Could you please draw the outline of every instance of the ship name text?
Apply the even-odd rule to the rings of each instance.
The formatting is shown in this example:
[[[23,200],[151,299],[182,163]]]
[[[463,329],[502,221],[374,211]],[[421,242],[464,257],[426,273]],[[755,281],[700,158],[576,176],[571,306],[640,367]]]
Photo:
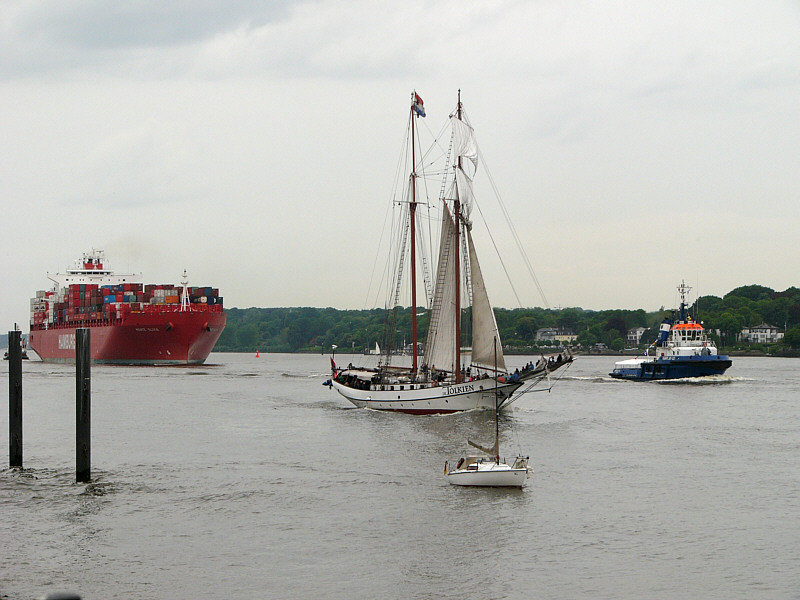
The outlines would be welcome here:
[[[58,348],[61,350],[74,350],[76,345],[76,338],[74,332],[69,334],[60,334],[58,337]]]
[[[446,387],[444,391],[444,395],[450,395],[466,393],[473,392],[475,388],[474,384],[464,384],[466,385],[450,386]]]

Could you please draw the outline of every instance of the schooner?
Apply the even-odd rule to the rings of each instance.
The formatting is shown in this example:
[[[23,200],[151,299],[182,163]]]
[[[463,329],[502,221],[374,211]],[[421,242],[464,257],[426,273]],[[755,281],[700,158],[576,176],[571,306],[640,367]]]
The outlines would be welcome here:
[[[417,248],[421,238],[418,229],[418,152],[415,146],[418,118],[426,116],[422,99],[414,91],[409,115],[411,168],[408,179],[408,196],[402,207],[407,211],[403,221],[405,234],[399,242],[402,246],[392,306],[399,306],[400,279],[407,255],[410,268],[411,316],[411,367],[392,366],[391,350],[385,346],[385,355],[377,367],[337,367],[332,357],[332,378],[326,383],[358,407],[418,414],[449,413],[480,408],[498,410],[510,404],[519,388],[547,377],[550,372],[572,360],[568,354],[556,362],[543,359],[521,371],[508,372],[502,350],[502,344],[472,236],[471,212],[474,206],[473,180],[478,164],[478,150],[473,129],[465,118],[459,90],[457,107],[449,120],[451,131],[447,181],[442,187],[440,202],[441,223],[437,263],[429,302],[427,338],[422,349],[418,339],[417,290],[418,269]],[[471,357],[467,362],[462,355],[462,310],[465,300],[471,300]]]

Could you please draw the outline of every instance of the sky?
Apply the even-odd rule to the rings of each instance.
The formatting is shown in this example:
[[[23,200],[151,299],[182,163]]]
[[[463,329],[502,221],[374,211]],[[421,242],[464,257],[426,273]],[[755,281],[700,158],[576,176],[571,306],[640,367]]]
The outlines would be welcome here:
[[[530,280],[515,284],[522,306],[646,309],[674,306],[676,285],[685,279],[695,294],[721,296],[740,285],[761,284],[780,291],[800,284],[799,232],[800,171],[800,3],[793,1],[646,2],[565,0],[424,2],[200,0],[196,1],[0,0],[0,200],[2,204],[0,328],[29,323],[29,298],[50,285],[45,273],[62,272],[91,247],[105,250],[107,267],[143,274],[147,283],[178,283],[185,268],[191,284],[218,287],[227,307],[311,306],[362,309],[376,304],[367,294],[392,188],[413,89],[425,100],[425,126],[437,130],[454,106],[459,88],[488,168],[475,177],[479,195],[489,172],[535,270],[545,299]],[[492,304],[509,308],[521,306],[498,266],[483,264]],[[494,233],[510,271],[527,275],[508,233]]]

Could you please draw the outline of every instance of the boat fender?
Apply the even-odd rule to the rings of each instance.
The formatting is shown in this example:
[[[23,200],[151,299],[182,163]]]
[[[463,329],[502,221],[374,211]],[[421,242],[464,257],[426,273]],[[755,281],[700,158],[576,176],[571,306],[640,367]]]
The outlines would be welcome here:
[[[166,327],[166,331],[169,331],[173,328],[173,324],[170,322],[169,321]]]
[[[208,322],[205,322],[202,328],[204,330],[210,332],[211,330]]]
[[[458,461],[456,469],[460,469],[463,465],[465,460],[463,457]]]

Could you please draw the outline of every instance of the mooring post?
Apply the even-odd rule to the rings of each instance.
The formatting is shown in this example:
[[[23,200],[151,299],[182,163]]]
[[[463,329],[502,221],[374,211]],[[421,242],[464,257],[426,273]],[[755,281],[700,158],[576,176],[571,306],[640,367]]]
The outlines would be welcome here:
[[[89,482],[91,478],[91,378],[90,365],[91,361],[90,342],[90,330],[86,328],[78,328],[76,332],[76,474],[77,482]]]
[[[22,368],[21,331],[8,331],[9,392],[9,467],[23,468],[23,425],[22,402]]]

